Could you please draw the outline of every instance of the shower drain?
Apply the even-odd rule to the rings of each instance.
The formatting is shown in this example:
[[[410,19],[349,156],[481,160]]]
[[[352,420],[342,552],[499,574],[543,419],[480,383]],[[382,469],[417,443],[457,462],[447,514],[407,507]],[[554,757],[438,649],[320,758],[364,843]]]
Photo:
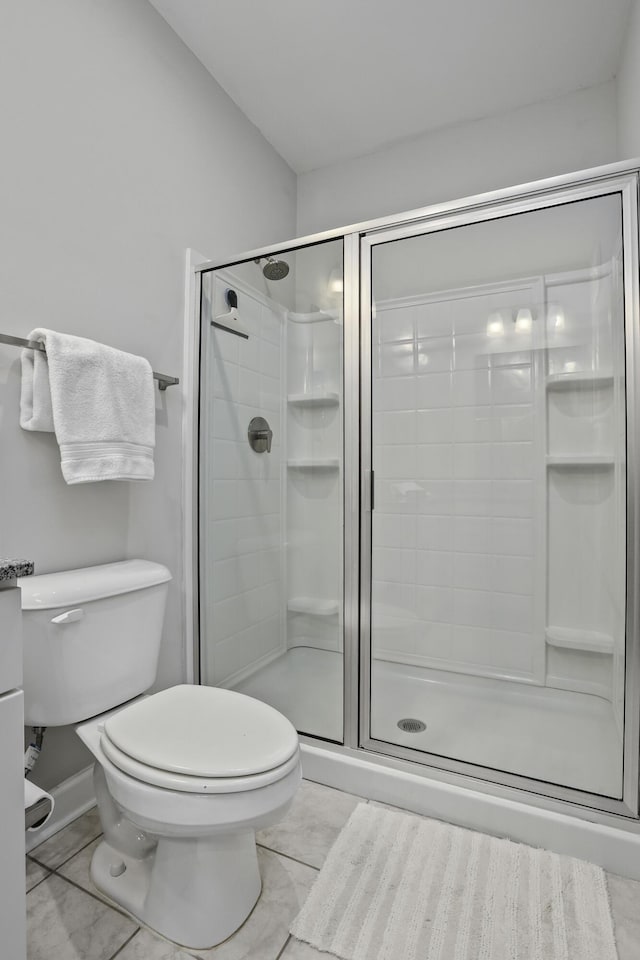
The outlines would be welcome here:
[[[403,732],[412,733],[417,733],[426,730],[426,724],[418,719],[410,718],[405,718],[398,721],[397,725]]]

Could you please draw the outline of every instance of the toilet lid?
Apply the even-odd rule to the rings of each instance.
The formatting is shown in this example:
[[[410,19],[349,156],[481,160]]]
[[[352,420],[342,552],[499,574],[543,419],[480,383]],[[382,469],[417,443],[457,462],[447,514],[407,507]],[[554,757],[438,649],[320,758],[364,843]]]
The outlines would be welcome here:
[[[103,734],[122,753],[147,766],[186,775],[209,778],[242,777],[274,769],[289,760],[297,752],[298,738],[295,729],[285,717],[268,705],[245,695],[219,688],[193,685],[180,685],[162,691],[132,704],[106,720]]]

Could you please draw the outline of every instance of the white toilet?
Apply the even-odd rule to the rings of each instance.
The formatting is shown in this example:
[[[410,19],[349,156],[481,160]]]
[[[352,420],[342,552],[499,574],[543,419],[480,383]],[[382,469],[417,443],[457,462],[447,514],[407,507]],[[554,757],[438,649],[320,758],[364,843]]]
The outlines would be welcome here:
[[[191,948],[209,948],[230,936],[250,913],[261,891],[254,830],[276,823],[289,807],[301,778],[298,737],[291,723],[274,709],[252,698],[219,688],[183,684],[149,696],[141,696],[155,681],[169,570],[149,561],[133,560],[21,579],[23,617],[25,724],[35,726],[77,724],[76,731],[95,757],[94,780],[104,837],[93,856],[90,875],[98,888],[128,912],[169,939]]]

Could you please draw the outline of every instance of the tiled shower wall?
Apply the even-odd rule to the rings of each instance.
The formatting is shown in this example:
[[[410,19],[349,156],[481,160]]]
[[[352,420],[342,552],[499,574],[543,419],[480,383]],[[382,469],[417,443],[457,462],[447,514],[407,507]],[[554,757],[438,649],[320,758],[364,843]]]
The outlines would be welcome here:
[[[373,518],[373,622],[374,656],[416,664],[497,676],[532,677],[541,664],[534,642],[535,546],[537,517],[536,474],[542,455],[536,452],[533,384],[536,373],[531,329],[515,329],[518,309],[540,312],[540,291],[527,284],[464,291],[441,296],[378,304],[373,331],[373,430],[376,500]]]
[[[203,594],[204,641],[203,645],[204,671],[208,682],[222,685],[236,681],[282,650],[284,634],[282,594],[282,503],[281,364],[282,316],[267,300],[229,280],[216,277],[212,303],[213,274],[203,277],[203,317],[224,315],[229,309],[224,300],[225,289],[232,287],[238,294],[238,320],[249,335],[248,341],[210,326],[204,334],[208,355],[205,459],[201,481],[206,487],[204,526],[206,585]],[[254,416],[266,417],[274,433],[271,453],[258,454],[250,448],[247,438],[248,423]]]

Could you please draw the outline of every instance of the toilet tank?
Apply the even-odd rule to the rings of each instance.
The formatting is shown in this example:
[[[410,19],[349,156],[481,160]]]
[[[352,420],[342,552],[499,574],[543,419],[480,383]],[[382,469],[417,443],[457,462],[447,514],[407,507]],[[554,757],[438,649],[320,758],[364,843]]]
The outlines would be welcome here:
[[[50,726],[71,724],[96,715],[127,701],[147,690],[155,681],[170,571],[162,565],[144,560],[129,560],[19,579],[22,598],[25,725]]]

